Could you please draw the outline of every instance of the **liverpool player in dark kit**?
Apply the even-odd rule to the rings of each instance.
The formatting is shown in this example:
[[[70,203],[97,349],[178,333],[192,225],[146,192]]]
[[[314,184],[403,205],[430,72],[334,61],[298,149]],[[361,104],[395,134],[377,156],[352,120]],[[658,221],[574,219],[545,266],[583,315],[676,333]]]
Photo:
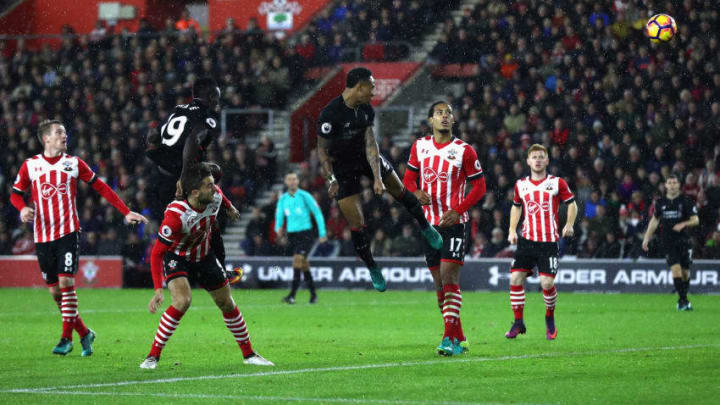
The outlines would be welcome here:
[[[416,196],[405,188],[392,167],[379,152],[373,129],[374,111],[370,103],[373,96],[375,81],[370,70],[360,67],[349,71],[346,78],[346,88],[341,95],[332,100],[321,112],[318,119],[318,155],[329,185],[329,194],[331,198],[336,198],[341,211],[351,227],[353,244],[358,255],[366,265],[370,273],[374,288],[381,292],[386,290],[386,282],[371,253],[370,242],[365,227],[365,221],[361,207],[360,194],[362,190],[360,182],[361,177],[365,176],[371,179],[375,194],[380,195],[387,189],[393,197],[403,205],[419,224],[423,235],[433,248],[438,249],[442,248],[442,237],[428,222]]]

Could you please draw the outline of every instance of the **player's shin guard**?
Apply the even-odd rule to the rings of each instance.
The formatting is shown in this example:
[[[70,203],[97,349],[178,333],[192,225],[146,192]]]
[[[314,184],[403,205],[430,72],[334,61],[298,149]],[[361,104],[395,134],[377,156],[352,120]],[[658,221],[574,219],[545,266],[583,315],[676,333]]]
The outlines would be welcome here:
[[[683,302],[687,300],[687,292],[685,288],[685,282],[683,279],[678,277],[679,278],[673,278],[674,285],[679,297],[679,300]]]
[[[178,310],[171,305],[166,310],[161,317],[157,331],[149,355],[159,359],[162,351],[164,347],[177,328],[184,313]]]
[[[233,335],[241,350],[245,358],[253,354],[253,350],[250,341],[247,326],[237,306],[235,306],[232,311],[222,314],[227,327]]]
[[[523,320],[523,313],[525,302],[525,292],[523,286],[518,286],[510,285],[510,296],[511,306],[514,313],[514,320]]]
[[[461,297],[459,286],[455,284],[443,286],[444,299],[443,308],[443,315],[445,327],[444,337],[457,338],[459,341],[462,334],[462,332],[459,327],[460,313],[462,305],[462,295]]]
[[[74,287],[66,287],[61,289],[62,298],[61,299],[62,330],[62,338],[66,338],[72,340],[72,332],[75,328],[75,324],[78,314],[77,308],[78,304],[77,296]]]
[[[365,227],[364,226],[360,228],[351,229],[351,233],[353,244],[358,255],[361,259],[366,265],[370,269],[378,267],[371,253],[369,240],[366,233]]]
[[[301,280],[301,270],[297,268],[293,268],[293,278],[291,286],[291,290],[288,296],[294,298],[298,289],[299,289],[300,284]]]
[[[553,317],[554,315],[555,306],[557,301],[557,291],[554,285],[549,289],[543,289],[543,294],[544,300],[546,307],[546,317]]]
[[[404,188],[398,200],[415,219],[419,224],[421,229],[425,229],[430,225],[426,218],[422,208],[417,197],[413,193],[408,191],[408,190]]]

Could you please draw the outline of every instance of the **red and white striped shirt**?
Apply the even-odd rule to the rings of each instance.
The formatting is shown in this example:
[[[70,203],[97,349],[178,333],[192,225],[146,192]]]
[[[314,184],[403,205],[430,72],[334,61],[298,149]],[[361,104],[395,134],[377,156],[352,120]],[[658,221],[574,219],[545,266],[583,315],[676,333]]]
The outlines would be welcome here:
[[[514,205],[523,207],[525,217],[523,222],[522,237],[535,242],[557,242],[559,238],[558,221],[558,215],[559,203],[569,203],[574,200],[574,196],[564,179],[550,175],[540,180],[534,181],[529,176],[516,181],[514,191]]]
[[[212,228],[218,214],[220,206],[224,204],[225,198],[217,186],[212,202],[208,204],[203,211],[196,211],[186,200],[180,201],[174,201],[167,206],[163,220],[158,233],[158,241],[169,246],[169,250],[189,261],[198,262],[205,258],[210,250],[210,236]]]
[[[80,230],[79,219],[76,205],[77,187],[77,179],[92,184],[97,180],[97,176],[82,159],[66,154],[56,158],[48,158],[40,154],[26,160],[21,167],[13,186],[13,191],[21,195],[31,186],[32,199],[35,206],[34,229],[34,242],[39,243],[44,243],[56,240],[70,233]]]
[[[420,189],[430,194],[431,205],[423,206],[426,218],[431,225],[438,225],[443,214],[452,209],[456,211],[466,198],[465,193],[466,181],[471,181],[483,177],[483,171],[474,149],[464,141],[454,138],[450,142],[443,144],[437,144],[432,136],[426,136],[415,141],[411,148],[408,168],[420,173]],[[469,221],[469,214],[464,210],[460,218],[460,224]]]

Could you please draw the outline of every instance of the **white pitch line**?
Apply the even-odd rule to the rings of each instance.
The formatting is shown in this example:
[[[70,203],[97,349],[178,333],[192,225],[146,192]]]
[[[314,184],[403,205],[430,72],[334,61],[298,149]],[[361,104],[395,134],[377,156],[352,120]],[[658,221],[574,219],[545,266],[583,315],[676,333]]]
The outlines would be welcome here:
[[[701,345],[694,345],[628,348],[600,351],[578,352],[561,352],[495,357],[467,357],[459,359],[442,359],[408,362],[397,362],[348,366],[310,368],[240,374],[211,375],[203,376],[167,378],[150,380],[139,380],[108,383],[88,384],[35,388],[28,388],[5,390],[0,392],[15,393],[30,393],[53,392],[57,390],[63,390],[114,387],[143,384],[160,384],[193,381],[240,378],[265,377],[270,376],[302,374],[387,368],[419,366],[441,364],[466,363],[520,360],[528,359],[562,357],[577,357],[607,354],[652,351],[659,351],[680,350],[715,347],[720,347],[720,344],[705,344]]]
[[[268,396],[256,395],[228,395],[206,394],[187,394],[165,393],[130,393],[108,392],[76,391],[39,391],[37,392],[23,392],[32,394],[47,395],[110,396],[145,397],[174,398],[177,399],[225,399],[249,401],[309,402],[314,403],[368,403],[387,404],[410,405],[420,404],[435,405],[491,405],[504,404],[500,402],[461,402],[457,401],[403,400],[366,399],[342,398],[289,397]],[[540,405],[533,403],[516,403],[519,405]]]

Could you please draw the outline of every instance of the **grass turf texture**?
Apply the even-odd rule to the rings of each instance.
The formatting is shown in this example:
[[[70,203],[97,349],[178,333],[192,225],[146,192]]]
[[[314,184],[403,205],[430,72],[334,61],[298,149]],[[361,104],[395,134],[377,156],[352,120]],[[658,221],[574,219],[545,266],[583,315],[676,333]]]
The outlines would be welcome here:
[[[138,366],[148,352],[161,314],[150,315],[145,308],[152,294],[151,290],[79,290],[79,310],[87,325],[98,333],[93,357],[82,358],[79,337],[74,336],[75,350],[64,358],[50,354],[60,335],[60,316],[46,289],[0,289],[1,352],[0,357],[0,402],[5,403],[229,403],[495,403],[714,403],[720,395],[717,373],[720,362],[720,296],[690,296],[696,311],[676,313],[674,295],[609,295],[560,293],[557,314],[558,340],[545,341],[544,306],[540,292],[528,292],[525,316],[528,332],[511,342],[503,337],[513,319],[507,293],[464,293],[462,320],[471,345],[469,354],[452,358],[438,358],[435,349],[441,338],[442,323],[434,292],[322,291],[318,305],[307,305],[307,292],[301,291],[296,306],[279,303],[286,291],[274,290],[251,291],[237,290],[233,294],[248,324],[254,349],[278,365],[274,367],[243,366],[241,353],[206,291],[193,290],[193,305],[168,343],[156,371],[140,370]],[[166,378],[178,378],[171,382],[154,382]],[[10,392],[26,388],[33,392]]]

